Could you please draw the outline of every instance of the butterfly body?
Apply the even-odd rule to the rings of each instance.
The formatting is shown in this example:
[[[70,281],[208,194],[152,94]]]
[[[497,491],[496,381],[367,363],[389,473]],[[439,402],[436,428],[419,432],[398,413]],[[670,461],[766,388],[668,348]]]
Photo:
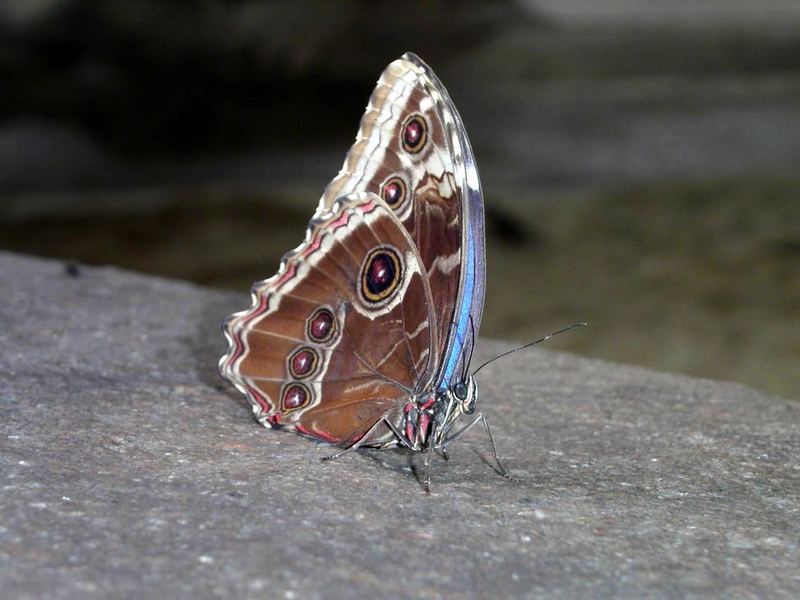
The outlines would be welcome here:
[[[477,386],[471,377],[465,382],[460,382],[442,392],[430,392],[408,402],[403,409],[403,432],[405,436],[404,443],[399,444],[416,451],[445,448],[448,443],[448,436],[461,416],[473,413],[477,396]],[[463,398],[458,397],[461,393]]]
[[[301,245],[283,257],[278,274],[253,286],[251,308],[231,315],[223,327],[230,346],[220,362],[220,373],[246,395],[259,422],[269,427],[289,429],[345,448],[402,446],[416,451],[442,450],[477,422],[487,423],[479,413],[458,430],[459,419],[474,412],[478,386],[467,373],[482,314],[485,278],[483,201],[475,161],[461,120],[443,85],[424,62],[410,52],[387,67],[370,99],[357,136],[338,175],[327,185]]]

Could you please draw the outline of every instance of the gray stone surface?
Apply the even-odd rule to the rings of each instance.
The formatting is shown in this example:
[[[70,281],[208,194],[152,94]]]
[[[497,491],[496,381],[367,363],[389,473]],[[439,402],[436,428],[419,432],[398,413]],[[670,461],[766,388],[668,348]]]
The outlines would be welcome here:
[[[737,385],[693,379],[539,350],[516,354],[481,371],[482,407],[490,417],[502,455],[519,482],[506,482],[489,468],[487,442],[477,430],[454,449],[450,463],[436,462],[432,495],[424,495],[404,454],[372,451],[323,465],[319,460],[330,448],[299,437],[258,427],[236,394],[218,380],[214,363],[224,344],[217,325],[225,314],[244,305],[244,296],[108,269],[81,269],[71,276],[63,265],[3,253],[0,257],[0,348],[0,596],[7,598],[135,597],[404,598],[497,597],[797,597],[800,593],[800,406]],[[485,341],[478,359],[504,346]]]

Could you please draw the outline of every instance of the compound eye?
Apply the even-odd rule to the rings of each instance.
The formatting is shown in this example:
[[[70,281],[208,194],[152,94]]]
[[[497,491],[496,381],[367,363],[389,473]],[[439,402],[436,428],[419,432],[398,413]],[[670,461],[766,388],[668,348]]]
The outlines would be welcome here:
[[[459,400],[463,401],[467,398],[468,392],[467,385],[462,382],[458,382],[454,387],[454,392],[456,396]]]

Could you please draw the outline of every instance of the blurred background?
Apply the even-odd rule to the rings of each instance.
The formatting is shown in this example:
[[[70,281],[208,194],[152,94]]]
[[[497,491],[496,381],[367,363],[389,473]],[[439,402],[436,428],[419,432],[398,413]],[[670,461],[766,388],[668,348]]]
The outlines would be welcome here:
[[[800,392],[800,4],[794,0],[507,0],[446,2],[442,0],[269,2],[252,0],[2,0],[0,8],[0,248],[89,264],[108,264],[240,291],[275,272],[281,254],[298,244],[325,184],[339,169],[373,85],[384,66],[408,49],[416,52],[432,66],[449,89],[471,136],[483,182],[487,209],[489,281],[483,336],[528,340],[579,319],[591,325],[555,339],[547,345],[589,356],[740,382],[797,399]]]

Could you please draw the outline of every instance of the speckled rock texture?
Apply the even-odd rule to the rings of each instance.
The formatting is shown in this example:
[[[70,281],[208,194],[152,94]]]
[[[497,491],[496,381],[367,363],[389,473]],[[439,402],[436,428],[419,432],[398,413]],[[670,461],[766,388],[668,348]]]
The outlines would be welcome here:
[[[492,471],[487,440],[476,429],[454,448],[449,462],[436,461],[432,494],[426,497],[414,473],[420,458],[395,452],[368,451],[323,464],[330,447],[288,433],[267,431],[255,423],[237,393],[217,378],[215,362],[224,347],[219,320],[247,303],[245,296],[109,269],[83,268],[3,253],[0,257],[0,348],[0,596],[7,598],[205,598],[373,598],[800,597],[800,405],[736,385],[655,372],[536,349],[497,362],[480,372],[481,407],[489,416],[504,461],[519,481],[507,482]],[[478,360],[504,348],[499,342],[483,342]]]

